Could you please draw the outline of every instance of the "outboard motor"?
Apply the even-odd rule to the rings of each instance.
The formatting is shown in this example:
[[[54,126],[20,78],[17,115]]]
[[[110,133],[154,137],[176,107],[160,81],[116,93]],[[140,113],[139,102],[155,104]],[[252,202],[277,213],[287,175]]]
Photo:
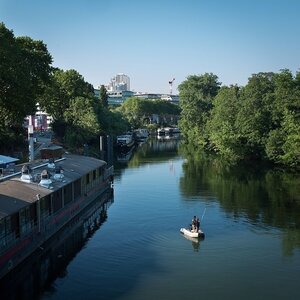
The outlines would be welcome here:
[[[21,172],[21,179],[23,182],[27,182],[28,183],[32,182],[32,170],[30,166],[31,165],[23,165]]]
[[[41,179],[39,185],[44,186],[42,187],[50,188],[51,183],[52,185],[52,180],[50,179],[50,175],[49,171],[45,169],[41,173]]]

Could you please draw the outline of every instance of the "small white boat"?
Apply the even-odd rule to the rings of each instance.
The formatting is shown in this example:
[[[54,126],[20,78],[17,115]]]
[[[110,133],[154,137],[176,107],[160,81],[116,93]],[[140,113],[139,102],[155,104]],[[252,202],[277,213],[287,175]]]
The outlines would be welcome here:
[[[204,235],[204,232],[200,229],[197,231],[193,231],[189,229],[183,228],[182,229],[181,227],[180,232],[187,236],[194,238],[198,238],[202,237],[203,239]]]
[[[144,141],[149,137],[149,133],[147,129],[143,128],[139,128],[139,129],[134,130],[134,134],[137,141]]]
[[[187,236],[189,235],[182,234],[182,238],[183,237],[188,240],[194,243],[199,244],[200,243],[200,239],[198,238]]]
[[[161,128],[157,129],[157,132],[158,136],[161,136],[166,134],[166,132],[164,128]]]

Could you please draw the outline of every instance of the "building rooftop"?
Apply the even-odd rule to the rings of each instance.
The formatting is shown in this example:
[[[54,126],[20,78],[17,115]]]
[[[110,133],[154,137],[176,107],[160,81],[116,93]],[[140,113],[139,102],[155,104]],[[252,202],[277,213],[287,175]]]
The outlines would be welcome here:
[[[18,160],[19,162],[19,159],[7,156],[1,155],[0,156],[0,167],[6,167],[6,165],[17,162]]]
[[[28,183],[21,180],[21,170],[24,165],[15,166],[15,172],[7,176],[0,177],[0,219],[4,217],[20,210],[20,208],[27,206],[30,203],[37,201],[38,196],[43,197],[56,191],[68,184],[75,181],[93,170],[106,164],[106,162],[91,157],[67,154],[64,154],[64,157],[55,161],[55,167],[63,169],[63,178],[59,180],[54,180],[54,175],[55,169],[48,167],[48,160],[41,161],[30,164],[32,171],[32,182]],[[41,172],[46,169],[50,174],[52,183],[48,188],[40,185]]]

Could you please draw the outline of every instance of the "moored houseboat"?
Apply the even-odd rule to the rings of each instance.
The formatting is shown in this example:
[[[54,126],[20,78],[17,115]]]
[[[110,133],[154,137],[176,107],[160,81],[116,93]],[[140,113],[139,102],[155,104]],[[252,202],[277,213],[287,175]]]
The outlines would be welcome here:
[[[126,133],[126,134],[118,136],[117,135],[117,139],[116,144],[118,149],[123,151],[127,151],[131,149],[135,144],[134,138],[132,133]]]
[[[144,128],[141,128],[134,130],[134,138],[139,142],[147,140],[148,136],[149,138],[149,133],[148,129]]]
[[[63,154],[62,158],[54,160],[50,163],[42,161],[15,167],[15,173],[0,177],[0,279],[7,274],[38,248],[42,248],[44,243],[68,224],[86,208],[104,193],[112,189],[113,167],[108,167],[106,162],[91,157],[67,154]]]

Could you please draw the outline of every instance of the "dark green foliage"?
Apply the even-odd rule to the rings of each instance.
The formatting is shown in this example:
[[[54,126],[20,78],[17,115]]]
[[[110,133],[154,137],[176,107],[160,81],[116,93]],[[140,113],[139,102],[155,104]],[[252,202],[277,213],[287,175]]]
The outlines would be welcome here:
[[[252,75],[245,87],[230,86],[219,89],[216,77],[206,74],[202,76],[191,76],[179,86],[180,96],[180,102],[182,110],[180,125],[183,133],[187,140],[206,150],[212,151],[229,161],[234,162],[241,160],[268,160],[274,163],[298,169],[300,162],[300,79],[299,71],[294,78],[289,70],[281,70],[280,73],[260,73]],[[207,76],[216,79],[207,81]]]
[[[123,105],[117,109],[124,117],[127,120],[131,127],[136,128],[142,127],[149,123],[151,119],[153,114],[158,115],[160,120],[174,120],[179,116],[180,112],[180,108],[176,105],[164,100],[151,100],[141,99],[136,97],[132,97],[127,99]]]
[[[179,123],[183,136],[190,142],[192,142],[201,147],[204,147],[206,143],[205,128],[206,123],[213,105],[212,103],[213,99],[217,94],[220,87],[217,76],[211,73],[206,73],[203,75],[195,76],[197,75],[190,76],[183,82],[179,86],[180,98],[181,118]]]
[[[101,85],[100,92],[100,103],[101,103],[103,107],[108,107],[108,96],[106,88],[105,89],[104,85]]]
[[[85,143],[91,142],[96,136],[100,134],[101,126],[98,116],[98,108],[99,104],[97,100],[94,96],[94,91],[92,85],[85,81],[83,77],[76,70],[65,70],[55,69],[52,74],[50,83],[45,88],[45,92],[40,99],[40,106],[48,112],[54,119],[52,126],[52,128],[58,140],[72,148],[81,147]]]
[[[6,142],[1,144],[1,149],[6,150],[9,145],[14,144],[20,141],[20,137],[19,133],[22,128],[24,119],[27,115],[34,114],[36,110],[36,104],[39,98],[42,94],[45,86],[48,82],[50,77],[52,59],[50,54],[48,53],[46,45],[41,41],[35,41],[28,37],[15,37],[12,31],[8,30],[3,23],[0,23],[0,140]]]
[[[40,106],[48,112],[53,118],[55,120],[64,119],[64,113],[70,106],[71,100],[77,97],[93,98],[94,94],[93,87],[89,83],[85,82],[84,78],[77,71],[73,70],[69,70],[65,71],[60,69],[55,69],[51,76],[51,80],[47,86],[45,87],[45,91],[42,97],[40,97],[39,102]]]

